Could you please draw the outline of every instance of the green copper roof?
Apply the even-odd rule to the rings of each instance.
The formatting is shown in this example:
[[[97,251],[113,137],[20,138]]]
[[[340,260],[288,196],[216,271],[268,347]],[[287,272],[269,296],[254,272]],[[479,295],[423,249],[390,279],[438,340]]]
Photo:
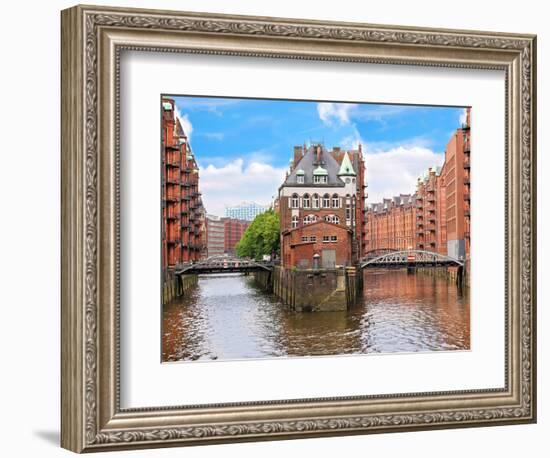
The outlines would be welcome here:
[[[313,171],[313,175],[328,175],[328,171],[320,166],[319,166]]]
[[[354,172],[353,166],[349,157],[348,153],[346,152],[342,161],[342,163],[339,170],[338,175],[356,175],[355,170]]]
[[[304,170],[300,169],[296,171],[296,175],[305,175],[305,174]]]
[[[162,105],[165,111],[166,109],[167,111],[172,110],[172,105],[168,102],[163,102]]]

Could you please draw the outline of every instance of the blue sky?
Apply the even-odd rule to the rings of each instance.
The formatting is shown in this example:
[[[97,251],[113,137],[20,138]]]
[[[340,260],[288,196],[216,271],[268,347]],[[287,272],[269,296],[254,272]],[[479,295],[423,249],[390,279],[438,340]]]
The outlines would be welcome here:
[[[361,142],[365,156],[370,203],[400,193],[414,192],[415,178],[431,165],[442,165],[444,149],[451,135],[460,124],[464,109],[456,107],[427,107],[417,106],[274,100],[241,99],[179,96],[174,97],[181,122],[188,135],[201,169],[201,188],[207,211],[214,214],[223,214],[223,207],[251,199],[266,205],[271,200],[282,180],[295,146],[310,142],[322,141],[328,147],[354,148]]]

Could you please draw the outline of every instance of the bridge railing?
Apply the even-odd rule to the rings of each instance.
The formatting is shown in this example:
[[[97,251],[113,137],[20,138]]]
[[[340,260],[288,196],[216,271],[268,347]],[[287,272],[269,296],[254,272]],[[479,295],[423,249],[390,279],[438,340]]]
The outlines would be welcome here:
[[[360,267],[363,268],[370,266],[385,266],[408,265],[450,265],[463,266],[464,264],[463,260],[458,259],[435,252],[420,250],[401,250],[387,253],[374,258],[364,258],[360,263]]]
[[[254,268],[260,268],[268,270],[271,270],[274,264],[272,261],[256,261],[247,259],[235,258],[230,258],[222,256],[210,258],[195,263],[182,266],[178,269],[176,269],[176,274],[182,274],[188,272],[196,272],[222,269],[233,270],[237,269],[250,270]]]

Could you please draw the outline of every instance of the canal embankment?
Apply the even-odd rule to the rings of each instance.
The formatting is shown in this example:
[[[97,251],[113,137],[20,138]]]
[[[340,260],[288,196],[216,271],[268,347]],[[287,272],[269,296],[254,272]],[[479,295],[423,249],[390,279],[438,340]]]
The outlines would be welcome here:
[[[174,299],[188,294],[186,293],[198,284],[198,275],[194,274],[179,274],[179,275],[169,271],[164,276],[164,281],[162,291],[163,305],[168,303]]]
[[[287,306],[292,310],[300,312],[341,311],[346,310],[356,302],[361,284],[361,278],[356,275],[356,269],[352,267],[333,269],[308,269],[304,270],[292,269],[287,269],[281,266],[275,266],[272,272],[262,271],[254,273],[256,283],[266,290],[273,293]]]
[[[420,274],[444,279],[450,283],[455,284],[460,287],[470,287],[469,261],[465,261],[464,266],[453,266],[431,267],[420,267],[412,269],[416,272]]]

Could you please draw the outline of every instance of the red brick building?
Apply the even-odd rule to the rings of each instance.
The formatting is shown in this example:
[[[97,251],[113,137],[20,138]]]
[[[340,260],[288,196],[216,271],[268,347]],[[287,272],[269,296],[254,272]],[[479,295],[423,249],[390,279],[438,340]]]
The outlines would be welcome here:
[[[353,231],[345,226],[328,222],[323,220],[319,220],[308,225],[287,230],[282,233],[282,240],[283,266],[288,267],[296,267],[304,269],[317,268],[334,268],[338,266],[350,265],[352,261],[352,241]]]
[[[384,199],[382,203],[374,204],[366,210],[365,250],[364,253],[386,249],[414,249],[416,241],[415,231],[417,227],[416,210],[416,201],[414,196],[403,194],[392,199]]]
[[[231,255],[235,255],[235,249],[237,244],[241,239],[251,222],[243,220],[232,218],[222,218],[224,225],[224,249],[225,253]]]
[[[163,270],[173,268],[183,263],[198,261],[204,253],[205,215],[199,188],[199,170],[186,135],[179,120],[175,115],[175,103],[173,99],[163,98],[162,103],[162,262]]]
[[[313,266],[313,256],[319,255],[319,266],[329,266],[351,264],[357,260],[362,249],[364,228],[364,202],[365,188],[364,184],[365,168],[361,147],[357,150],[344,150],[337,148],[328,151],[321,143],[308,146],[296,146],[285,181],[279,189],[277,204],[281,225],[281,255],[284,267],[301,266]],[[319,241],[305,248],[301,241],[303,237],[308,237],[311,230],[307,227],[319,222],[327,223],[315,226],[315,231],[330,229],[331,233],[319,234]],[[323,235],[336,237],[333,248],[327,248],[330,244],[330,239],[323,244]],[[347,243],[348,236],[343,234],[349,234],[351,242]],[[314,250],[313,255],[307,250]]]
[[[469,257],[470,253],[470,109],[466,109],[466,123],[455,131],[446,147],[443,167],[432,167],[423,176],[418,178],[416,191],[412,196],[404,195],[390,199],[384,199],[382,203],[371,204],[365,211],[365,221],[364,254],[381,249],[416,249],[436,252],[460,259]]]

